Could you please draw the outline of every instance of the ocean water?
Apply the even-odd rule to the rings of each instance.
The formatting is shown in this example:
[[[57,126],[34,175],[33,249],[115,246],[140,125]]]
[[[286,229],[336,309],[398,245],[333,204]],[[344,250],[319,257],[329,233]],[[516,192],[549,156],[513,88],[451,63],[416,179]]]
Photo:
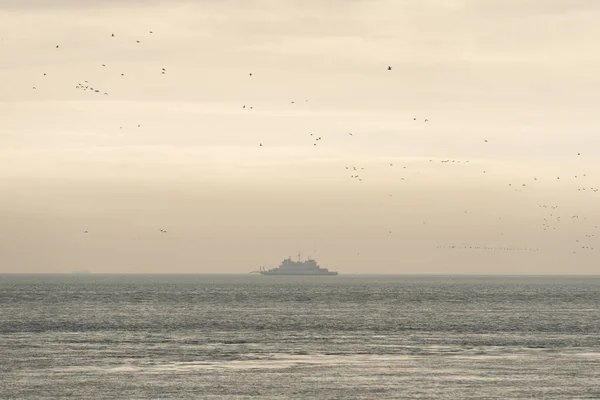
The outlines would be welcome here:
[[[328,278],[199,275],[189,276],[80,275],[44,276],[0,275],[0,399],[15,399],[457,399],[579,399],[600,398],[600,277],[435,277],[401,276],[387,277],[341,276]]]

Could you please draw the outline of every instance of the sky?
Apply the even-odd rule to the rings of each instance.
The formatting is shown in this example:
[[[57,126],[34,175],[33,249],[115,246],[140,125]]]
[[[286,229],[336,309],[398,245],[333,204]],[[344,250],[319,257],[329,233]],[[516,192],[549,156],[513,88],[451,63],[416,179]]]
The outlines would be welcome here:
[[[287,256],[315,257],[321,266],[346,274],[592,274],[598,272],[600,201],[600,115],[596,112],[600,99],[600,3],[592,0],[428,0],[232,1],[0,0],[0,273],[247,273],[261,266],[276,267]]]

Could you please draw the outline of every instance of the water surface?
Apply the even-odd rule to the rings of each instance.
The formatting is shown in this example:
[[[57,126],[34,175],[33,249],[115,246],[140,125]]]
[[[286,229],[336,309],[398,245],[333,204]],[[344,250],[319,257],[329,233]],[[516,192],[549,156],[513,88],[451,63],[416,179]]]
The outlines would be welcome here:
[[[444,398],[453,399],[600,398],[600,277],[444,277],[404,276],[270,277],[247,275],[0,275],[0,398],[29,399],[83,398],[90,399],[182,399],[189,398],[218,399],[393,399]]]

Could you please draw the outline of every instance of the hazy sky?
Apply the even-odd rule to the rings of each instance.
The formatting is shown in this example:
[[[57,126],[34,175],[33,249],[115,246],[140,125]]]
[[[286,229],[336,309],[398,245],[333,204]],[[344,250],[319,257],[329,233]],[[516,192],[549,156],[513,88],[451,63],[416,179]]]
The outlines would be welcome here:
[[[463,0],[198,1],[0,0],[0,272],[182,272],[246,273],[262,265],[273,267],[290,254],[312,255],[324,267],[344,273],[598,273],[600,240],[600,157],[600,52],[600,2],[593,0]],[[493,249],[451,249],[446,247],[463,244]],[[97,89],[99,93],[77,89],[79,83]]]

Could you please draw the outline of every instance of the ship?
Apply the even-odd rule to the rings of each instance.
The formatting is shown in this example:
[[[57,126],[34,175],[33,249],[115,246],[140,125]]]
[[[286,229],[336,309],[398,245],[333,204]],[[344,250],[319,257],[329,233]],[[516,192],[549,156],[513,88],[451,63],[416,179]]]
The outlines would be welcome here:
[[[290,256],[283,260],[279,267],[270,269],[266,269],[262,267],[257,271],[253,271],[262,275],[267,275],[274,276],[272,275],[285,276],[295,275],[308,276],[334,276],[339,274],[335,271],[330,271],[326,268],[321,268],[317,263],[317,262],[309,257],[306,261],[301,261],[299,253],[298,257],[298,261],[292,261]]]

